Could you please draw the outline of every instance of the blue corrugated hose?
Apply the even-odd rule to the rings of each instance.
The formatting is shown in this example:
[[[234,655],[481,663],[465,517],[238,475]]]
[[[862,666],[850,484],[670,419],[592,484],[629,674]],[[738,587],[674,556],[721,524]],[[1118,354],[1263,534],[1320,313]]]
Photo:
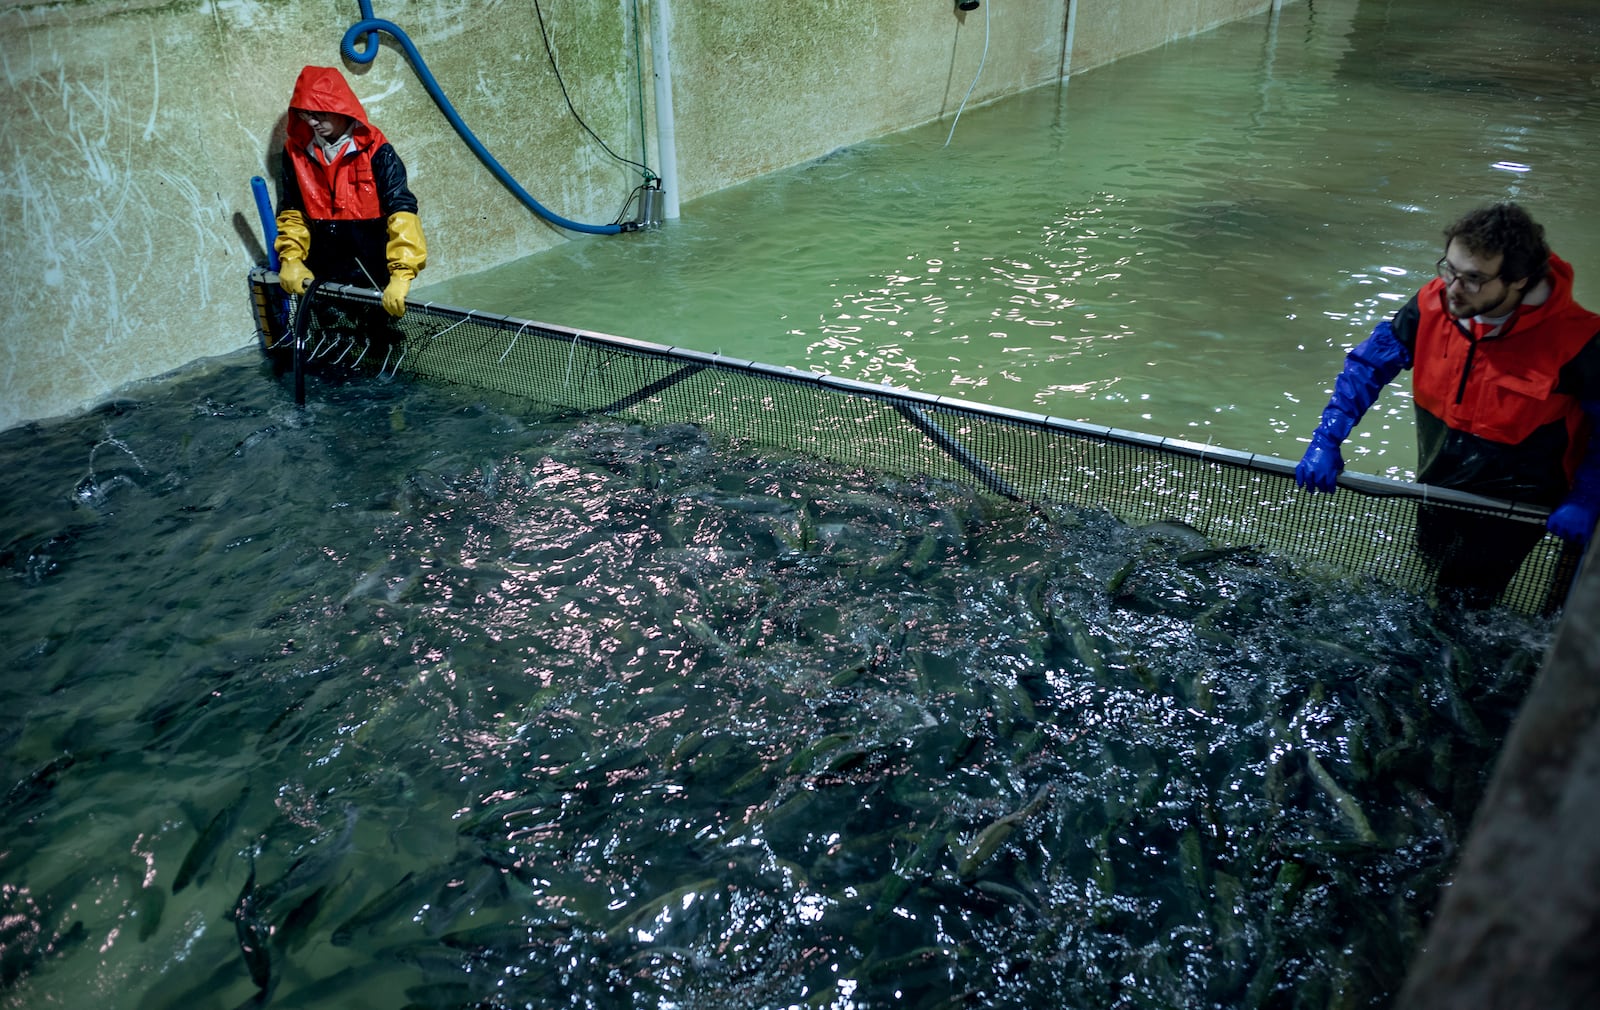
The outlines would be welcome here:
[[[273,209],[265,180],[259,175],[251,178],[252,187],[264,234],[269,267],[276,272],[279,266],[279,256],[275,246],[277,231]]]
[[[528,207],[543,219],[564,229],[591,234],[613,234],[634,230],[638,226],[632,223],[597,225],[575,222],[554,213],[535,200],[500,164],[485,148],[463,121],[444,94],[413,43],[404,31],[390,21],[374,18],[370,0],[359,0],[362,18],[347,30],[341,42],[341,52],[348,59],[358,64],[371,63],[378,54],[380,32],[389,34],[402,46],[427,91],[466,144],[502,183]],[[365,35],[365,47],[359,51],[356,46],[357,36]]]

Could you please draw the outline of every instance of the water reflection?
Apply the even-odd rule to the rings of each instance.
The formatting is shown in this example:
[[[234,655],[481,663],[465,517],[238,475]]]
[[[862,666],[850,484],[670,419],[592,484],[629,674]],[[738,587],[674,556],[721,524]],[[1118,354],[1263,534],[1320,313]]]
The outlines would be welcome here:
[[[1509,196],[1533,207],[1570,263],[1600,262],[1600,241],[1573,223],[1595,217],[1585,138],[1595,134],[1594,21],[1575,0],[1501,5],[1475,0],[1450,8],[1319,0],[1242,21],[990,106],[968,110],[949,148],[945,121],[860,145],[686,205],[683,219],[637,242],[579,244],[432,289],[437,300],[911,388],[1297,459],[1327,397],[1331,363],[1411,294],[1439,254],[1439,229],[1471,206]],[[1408,475],[1415,463],[1408,404],[1385,397],[1392,429],[1357,428],[1358,469]],[[1442,35],[1451,37],[1451,60],[1433,58]],[[614,298],[620,276],[638,297]]]

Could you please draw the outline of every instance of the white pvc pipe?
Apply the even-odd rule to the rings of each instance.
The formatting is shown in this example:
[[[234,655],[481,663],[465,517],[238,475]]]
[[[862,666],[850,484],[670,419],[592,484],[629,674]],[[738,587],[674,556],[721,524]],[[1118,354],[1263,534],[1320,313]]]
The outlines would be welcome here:
[[[669,0],[654,0],[654,10],[651,18],[652,40],[652,54],[658,151],[662,187],[663,219],[673,220],[679,217],[679,197],[669,40],[671,21]]]

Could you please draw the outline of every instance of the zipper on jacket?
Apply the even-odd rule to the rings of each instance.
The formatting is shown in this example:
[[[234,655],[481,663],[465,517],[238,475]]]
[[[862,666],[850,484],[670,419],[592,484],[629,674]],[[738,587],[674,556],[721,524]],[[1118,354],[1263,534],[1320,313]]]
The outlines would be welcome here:
[[[1469,325],[1464,325],[1460,319],[1453,319],[1457,329],[1465,338],[1468,342],[1469,347],[1466,359],[1463,365],[1454,401],[1457,406],[1463,402],[1465,392],[1473,365],[1478,344],[1478,339]]]
[[[1481,338],[1477,337],[1469,324],[1464,324],[1458,317],[1452,320],[1458,330],[1467,340],[1469,344],[1468,354],[1463,367],[1454,403],[1459,406],[1463,401],[1478,345],[1480,339],[1503,339],[1509,335],[1520,316],[1520,304],[1507,319],[1495,330]]]

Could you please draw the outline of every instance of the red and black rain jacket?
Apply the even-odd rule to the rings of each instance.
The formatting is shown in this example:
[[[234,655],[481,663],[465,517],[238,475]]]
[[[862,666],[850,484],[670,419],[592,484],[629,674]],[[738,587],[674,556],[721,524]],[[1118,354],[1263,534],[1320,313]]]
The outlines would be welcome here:
[[[1590,433],[1580,403],[1600,399],[1600,317],[1572,301],[1572,267],[1552,254],[1547,275],[1552,290],[1541,306],[1522,306],[1496,331],[1485,332],[1470,320],[1458,320],[1447,310],[1444,283],[1435,278],[1394,317],[1396,338],[1412,352],[1420,482],[1533,504],[1557,505],[1566,494]]]
[[[318,277],[335,282],[383,288],[387,280],[387,217],[396,212],[416,213],[419,204],[409,188],[405,166],[380,130],[368,123],[361,104],[338,69],[307,66],[298,77],[291,100],[284,154],[280,210],[295,209],[304,213],[312,240],[306,266]],[[331,166],[324,164],[320,155],[311,153],[313,130],[294,110],[338,113],[352,118],[352,148],[345,149]]]

